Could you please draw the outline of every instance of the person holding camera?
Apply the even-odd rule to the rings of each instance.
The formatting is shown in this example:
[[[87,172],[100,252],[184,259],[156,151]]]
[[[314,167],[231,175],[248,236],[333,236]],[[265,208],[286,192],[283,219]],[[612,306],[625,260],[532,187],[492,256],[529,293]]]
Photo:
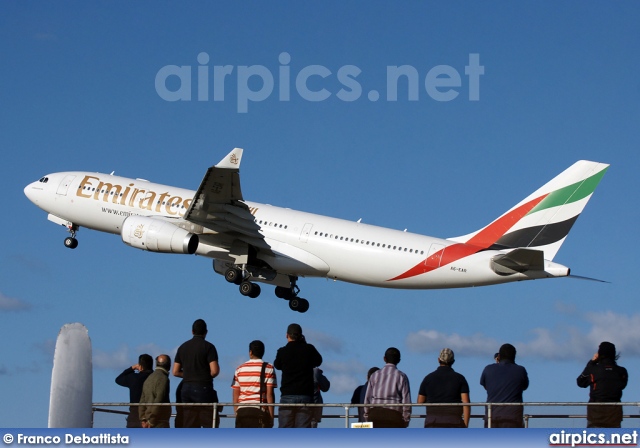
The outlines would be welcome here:
[[[577,386],[584,388],[590,387],[590,395],[589,402],[612,403],[621,401],[622,393],[628,382],[628,374],[625,368],[617,364],[618,355],[614,344],[606,341],[600,344],[597,352],[587,364],[581,375],[577,379]],[[623,417],[622,406],[614,405],[587,406],[587,428],[620,428]]]

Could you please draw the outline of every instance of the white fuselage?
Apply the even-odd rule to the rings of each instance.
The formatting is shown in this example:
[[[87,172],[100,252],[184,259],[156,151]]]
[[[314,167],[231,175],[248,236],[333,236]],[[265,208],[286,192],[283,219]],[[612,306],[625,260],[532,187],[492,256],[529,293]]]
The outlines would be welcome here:
[[[413,289],[448,288],[476,286],[555,276],[548,273],[499,275],[491,269],[491,258],[506,252],[493,250],[475,250],[453,241],[426,236],[267,205],[245,201],[259,228],[267,251],[258,251],[258,257],[280,274],[297,276],[324,277],[348,282],[379,287]],[[228,254],[232,243],[228,237],[184,220],[184,215],[195,195],[195,191],[101,173],[79,172],[63,172],[48,175],[26,187],[24,192],[33,203],[53,216],[55,222],[68,221],[68,224],[120,235],[126,217],[137,215],[157,218],[181,223],[181,227],[200,236],[200,243],[195,254],[229,262]],[[431,256],[450,246],[455,246],[448,257]]]

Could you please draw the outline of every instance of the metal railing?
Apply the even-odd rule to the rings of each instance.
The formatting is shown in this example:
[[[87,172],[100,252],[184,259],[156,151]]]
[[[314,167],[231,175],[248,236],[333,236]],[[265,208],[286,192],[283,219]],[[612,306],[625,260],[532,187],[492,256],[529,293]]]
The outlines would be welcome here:
[[[128,415],[128,411],[113,409],[123,407],[142,405],[153,406],[172,406],[176,407],[189,406],[212,407],[213,413],[212,427],[218,417],[222,419],[235,419],[235,412],[219,412],[220,408],[233,409],[237,405],[249,405],[245,403],[241,404],[235,403],[135,403],[122,402],[118,403],[93,403],[92,410],[92,424],[96,413]],[[464,406],[486,408],[487,427],[491,428],[492,413],[495,406],[504,407],[508,406],[531,407],[571,407],[606,406],[640,407],[640,402],[606,403],[571,402],[536,402],[514,403],[495,403],[478,402],[474,403],[429,403],[428,407],[451,406]],[[261,406],[269,407],[308,407],[335,408],[344,410],[344,413],[334,414],[323,414],[321,419],[344,419],[344,428],[349,428],[351,420],[358,420],[357,408],[366,406],[362,404],[338,403],[306,404],[298,404],[262,403]],[[570,413],[550,414],[525,412],[523,416],[524,427],[529,427],[530,420],[537,419],[586,419],[586,414],[574,414]],[[395,407],[409,406],[413,409],[425,407],[425,403],[411,403],[409,404],[396,404]],[[640,419],[640,414],[624,414],[623,419]],[[424,419],[427,414],[411,414],[411,419]],[[486,414],[472,414],[470,419],[484,419]],[[389,404],[368,404],[367,407],[389,407]]]

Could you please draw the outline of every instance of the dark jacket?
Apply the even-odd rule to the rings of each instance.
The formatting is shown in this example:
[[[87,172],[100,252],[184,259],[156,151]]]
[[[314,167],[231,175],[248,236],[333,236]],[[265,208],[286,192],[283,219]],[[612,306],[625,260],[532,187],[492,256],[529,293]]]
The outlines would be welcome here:
[[[144,383],[140,403],[171,403],[169,392],[170,384],[167,370],[157,367],[155,370]],[[141,421],[148,421],[151,427],[159,427],[168,428],[171,415],[171,406],[164,406],[148,405],[142,404],[139,408],[139,417]]]
[[[577,385],[583,388],[590,387],[590,395],[589,402],[598,402],[602,403],[611,402],[621,402],[622,390],[626,387],[628,380],[628,375],[627,371],[624,367],[618,366],[615,360],[606,359],[596,361],[590,360],[587,364],[581,375],[577,378]],[[622,420],[622,406],[589,406],[587,410],[587,419],[590,427],[619,427]]]
[[[152,372],[152,370],[144,370],[136,373],[134,369],[128,366],[115,380],[118,385],[129,388],[130,392],[130,403],[139,403],[142,392],[143,384]]]
[[[128,367],[114,380],[118,385],[129,388],[129,399],[130,403],[139,403],[142,392],[144,381],[152,374],[153,370],[144,370],[137,373],[133,368]],[[127,419],[127,427],[139,427],[140,425],[137,406],[130,406],[130,413]]]

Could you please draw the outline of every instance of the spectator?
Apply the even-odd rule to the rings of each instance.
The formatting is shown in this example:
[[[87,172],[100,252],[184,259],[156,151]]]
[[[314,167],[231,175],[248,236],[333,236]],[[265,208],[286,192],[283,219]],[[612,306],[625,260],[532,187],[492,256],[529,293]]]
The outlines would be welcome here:
[[[323,371],[317,367],[313,369],[314,381],[314,388],[313,403],[318,404],[322,404],[323,400],[321,392],[327,392],[330,387],[330,381],[323,375]],[[323,407],[312,407],[312,417],[311,428],[317,428],[318,424],[321,420],[323,411]]]
[[[487,365],[482,372],[480,384],[487,390],[487,403],[523,403],[523,391],[528,388],[529,381],[526,369],[515,363],[516,349],[512,344],[503,344],[499,351],[499,362]],[[523,428],[523,406],[492,406],[490,426],[494,428]],[[489,426],[488,415],[485,415],[485,427]]]
[[[452,367],[455,361],[454,352],[448,348],[443,348],[438,358],[439,367],[424,378],[420,386],[417,403],[469,403],[469,386],[464,376],[454,371]],[[439,427],[444,428],[468,428],[470,413],[470,406],[445,406],[431,407],[427,406],[427,416],[425,420],[425,428]]]
[[[410,424],[411,407],[407,404],[411,403],[409,380],[405,374],[396,368],[401,359],[400,352],[397,348],[391,347],[386,350],[383,358],[385,366],[371,375],[365,397],[365,404],[397,404],[396,406],[380,407],[365,407],[365,420],[372,422],[374,427],[386,427],[405,428]]]
[[[115,380],[118,385],[129,388],[129,403],[139,403],[142,392],[143,385],[145,381],[153,372],[153,358],[147,354],[141,354],[138,360],[138,364],[133,365],[124,370]],[[130,406],[130,411],[127,417],[127,428],[142,428],[139,418],[138,406]]]
[[[264,403],[275,403],[274,390],[277,386],[277,381],[274,366],[262,360],[265,350],[264,342],[255,339],[249,345],[249,360],[238,367],[235,372],[232,384],[233,403],[243,403],[243,406],[235,406],[236,418],[236,428],[252,428],[273,427],[274,407],[244,406],[244,404],[253,403],[257,404]]]
[[[313,368],[321,365],[322,357],[313,345],[306,342],[300,325],[294,323],[289,325],[286,334],[287,344],[278,349],[274,363],[275,368],[282,371],[281,397],[280,404],[308,404],[313,402],[314,387],[313,382]],[[300,406],[296,407],[278,406],[279,428],[306,428],[311,427],[311,411],[309,407]]]
[[[218,403],[218,397],[213,384],[213,380],[219,373],[218,355],[215,346],[205,339],[208,332],[206,322],[198,318],[192,325],[193,338],[182,344],[177,350],[175,363],[173,369],[173,375],[182,378],[181,398],[183,403]],[[213,406],[183,406],[183,425],[187,428],[213,427]],[[216,416],[215,428],[219,426],[219,415]],[[217,408],[219,413],[221,408]]]
[[[184,406],[176,406],[176,413],[174,421],[174,428],[184,428]],[[181,396],[183,381],[181,381],[176,388],[175,394],[176,398],[176,403],[182,403],[182,399]]]
[[[612,403],[621,401],[622,393],[628,382],[628,374],[625,368],[617,364],[618,355],[614,344],[609,342],[602,342],[599,346],[598,351],[587,364],[581,375],[577,379],[578,386],[583,388],[590,387],[589,402],[598,403]],[[620,428],[623,417],[623,411],[622,406],[613,405],[587,406],[587,428]]]
[[[357,387],[354,391],[351,400],[351,404],[364,404],[365,397],[368,385],[368,382],[372,374],[380,369],[377,367],[373,367],[368,370],[366,383]],[[361,407],[357,407],[358,417],[358,422],[365,422],[364,413],[364,407],[360,406]]]
[[[169,372],[171,365],[171,358],[167,355],[159,355],[156,359],[156,369],[147,379],[143,385],[143,389],[140,400],[139,413],[142,428],[169,428],[169,420],[171,416],[171,406],[150,405],[150,403],[158,404],[165,403],[170,403],[170,396],[169,392],[170,388]]]

